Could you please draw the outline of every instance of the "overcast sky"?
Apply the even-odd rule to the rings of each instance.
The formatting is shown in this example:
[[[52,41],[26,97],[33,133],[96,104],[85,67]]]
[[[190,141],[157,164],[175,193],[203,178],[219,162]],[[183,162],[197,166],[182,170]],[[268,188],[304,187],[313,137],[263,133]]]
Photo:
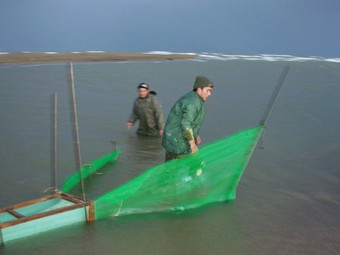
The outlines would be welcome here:
[[[43,51],[53,52],[86,51],[140,52],[155,51],[190,52],[199,53],[203,52],[233,54],[270,54],[306,56],[340,57],[340,0],[0,0],[0,52]]]

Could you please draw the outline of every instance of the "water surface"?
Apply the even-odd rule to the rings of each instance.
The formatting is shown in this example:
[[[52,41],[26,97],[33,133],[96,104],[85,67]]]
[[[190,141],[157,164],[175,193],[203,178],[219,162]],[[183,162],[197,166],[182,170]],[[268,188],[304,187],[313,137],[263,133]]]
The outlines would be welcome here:
[[[157,91],[166,116],[174,102],[191,88],[196,75],[205,75],[215,82],[213,94],[206,103],[207,115],[200,131],[204,144],[256,125],[260,119],[284,66],[291,66],[283,88],[268,121],[261,143],[265,149],[256,149],[239,185],[236,201],[212,204],[199,209],[178,214],[159,214],[133,215],[102,220],[89,225],[80,224],[11,242],[1,249],[1,254],[159,254],[316,254],[338,254],[340,250],[340,199],[339,153],[340,149],[340,64],[321,60],[307,61],[277,61],[237,59],[233,60],[203,58],[196,61],[102,63],[79,63],[74,65],[74,73],[77,101],[80,142],[83,164],[110,152],[113,140],[122,151],[117,163],[106,167],[86,183],[86,197],[96,198],[164,160],[164,153],[158,138],[147,139],[136,136],[135,129],[127,130],[123,127],[131,111],[137,84],[144,81]],[[42,196],[45,190],[51,186],[50,156],[50,95],[56,92],[58,99],[58,185],[75,170],[67,68],[62,64],[50,65],[9,65],[0,67],[0,148],[1,152],[0,205],[2,207]],[[73,193],[80,194],[76,188]]]

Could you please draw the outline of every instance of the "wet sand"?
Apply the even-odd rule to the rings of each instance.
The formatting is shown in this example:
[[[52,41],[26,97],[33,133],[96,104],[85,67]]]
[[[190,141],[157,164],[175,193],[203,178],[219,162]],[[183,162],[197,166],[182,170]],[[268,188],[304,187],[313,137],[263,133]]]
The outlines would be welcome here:
[[[85,62],[126,61],[135,61],[142,60],[140,61],[151,60],[170,60],[191,59],[195,59],[197,55],[191,54],[155,54],[128,52],[80,52],[78,53],[8,53],[0,54],[0,64],[6,64],[29,63],[41,63],[64,62]]]

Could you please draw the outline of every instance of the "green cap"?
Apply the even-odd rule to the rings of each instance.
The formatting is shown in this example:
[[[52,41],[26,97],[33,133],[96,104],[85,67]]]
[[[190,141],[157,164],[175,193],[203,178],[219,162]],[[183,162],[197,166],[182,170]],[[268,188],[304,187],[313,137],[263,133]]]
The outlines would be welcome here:
[[[202,88],[210,86],[213,87],[213,83],[207,78],[203,76],[197,76],[194,83],[193,88],[193,89]]]

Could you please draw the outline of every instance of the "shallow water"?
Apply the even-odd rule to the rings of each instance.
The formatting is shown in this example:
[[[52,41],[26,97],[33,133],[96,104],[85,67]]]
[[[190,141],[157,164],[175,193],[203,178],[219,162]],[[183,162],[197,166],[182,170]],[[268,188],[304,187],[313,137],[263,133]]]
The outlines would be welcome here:
[[[86,163],[109,152],[114,141],[122,151],[117,163],[106,167],[86,183],[86,194],[88,198],[96,198],[164,160],[164,152],[158,139],[147,139],[136,136],[135,130],[126,130],[124,126],[132,108],[132,103],[136,95],[136,84],[146,82],[157,92],[166,116],[175,101],[190,89],[196,74],[206,75],[216,83],[213,94],[206,103],[207,115],[201,130],[203,144],[227,136],[239,130],[251,127],[258,123],[284,66],[292,65],[269,120],[261,142],[265,149],[256,149],[239,185],[236,201],[212,204],[199,209],[178,214],[161,214],[133,215],[102,220],[89,225],[80,224],[9,243],[0,250],[1,254],[111,254],[312,254],[338,254],[340,250],[340,198],[339,154],[340,150],[340,64],[320,60],[303,62],[290,61],[210,60],[196,61],[101,63],[74,64],[74,71],[82,162]],[[51,186],[50,169],[50,95],[56,93],[58,97],[58,184],[75,169],[67,73],[65,64],[51,65],[16,65],[0,66],[0,96],[1,150],[0,207],[6,206],[41,196],[46,189]]]

